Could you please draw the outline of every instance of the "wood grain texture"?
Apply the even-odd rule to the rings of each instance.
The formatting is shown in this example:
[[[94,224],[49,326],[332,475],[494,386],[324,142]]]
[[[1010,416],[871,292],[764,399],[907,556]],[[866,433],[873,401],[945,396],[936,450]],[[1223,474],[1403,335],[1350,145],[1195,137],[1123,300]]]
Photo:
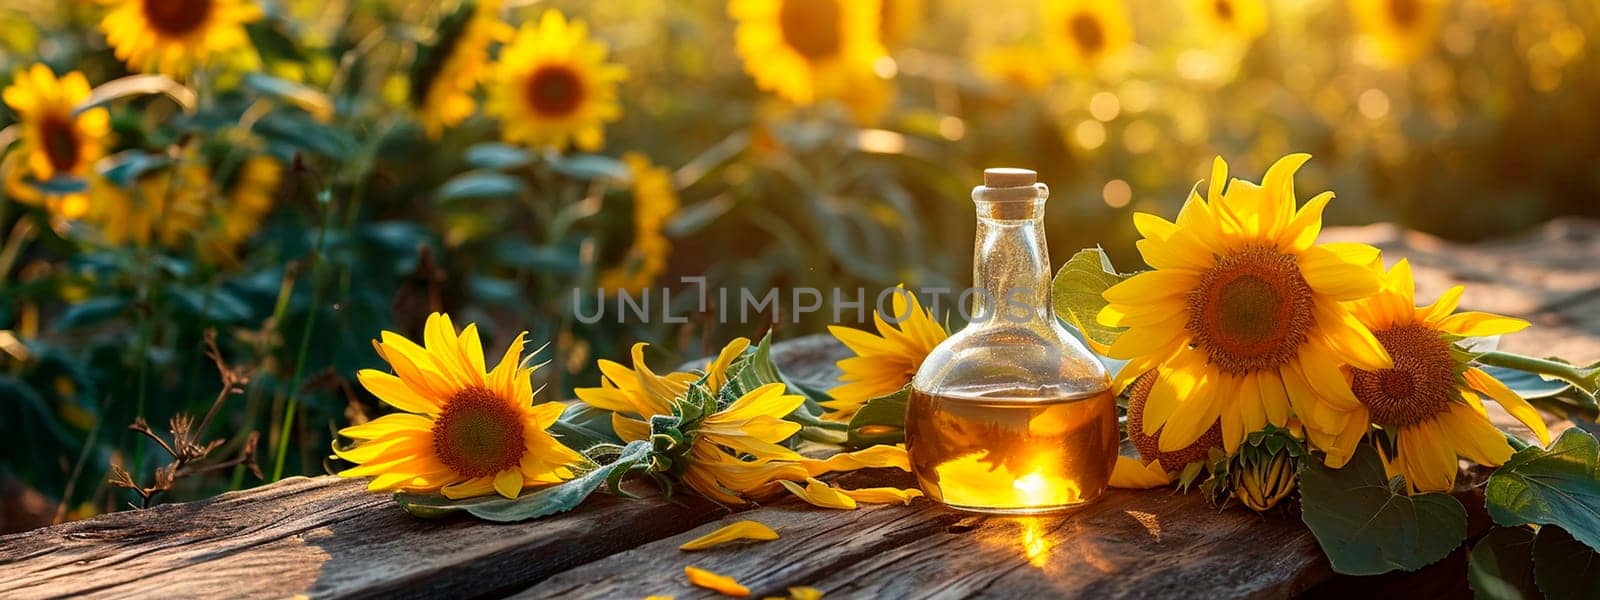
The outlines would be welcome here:
[[[688,564],[733,577],[751,589],[752,598],[784,594],[787,587],[805,585],[821,589],[828,598],[889,598],[1190,597],[1202,592],[1208,597],[1284,597],[1303,591],[1332,575],[1326,561],[1296,515],[1261,516],[1242,510],[1215,511],[1196,494],[1114,491],[1101,501],[1066,516],[1016,518],[975,516],[919,500],[908,506],[872,506],[853,511],[822,511],[797,502],[787,502],[725,519],[561,573],[521,593],[518,598],[623,598],[662,594],[681,599],[717,597],[714,593],[688,586],[682,569]],[[755,519],[779,530],[780,540],[732,545],[694,553],[676,550],[679,544],[738,519]]]
[[[366,494],[360,482],[318,478],[295,478],[246,492],[226,494],[211,500],[113,514],[0,539],[0,598],[80,596],[113,598],[174,597],[280,598],[302,593],[314,597],[427,597],[496,594],[515,590],[569,568],[683,530],[726,514],[725,510],[694,499],[672,504],[657,497],[631,501],[600,494],[575,512],[527,523],[494,524],[463,517],[429,520],[411,517],[384,495]]]
[[[734,516],[704,501],[626,500],[601,493],[573,512],[527,523],[500,525],[459,517],[429,522],[404,513],[387,496],[366,494],[361,483],[326,477],[299,478],[203,501],[114,514],[0,538],[0,598],[91,597],[358,597],[493,596],[610,598],[665,593],[681,598],[708,597],[710,593],[686,587],[682,567],[690,564],[736,577],[759,595],[781,594],[787,585],[814,585],[834,597],[1287,596],[1309,589],[1333,575],[1297,514],[1260,516],[1241,509],[1214,511],[1195,494],[1114,491],[1102,501],[1069,515],[1025,519],[969,516],[920,500],[910,506],[872,506],[848,512],[818,510],[789,499]],[[1535,355],[1558,354],[1582,363],[1600,359],[1600,223],[1558,221],[1521,236],[1484,244],[1459,245],[1385,226],[1329,230],[1327,238],[1373,242],[1390,262],[1409,257],[1417,274],[1419,300],[1428,301],[1452,284],[1469,285],[1462,306],[1528,318],[1536,327],[1506,339],[1502,348]],[[824,335],[792,339],[774,346],[774,359],[791,379],[809,387],[830,388],[843,348]],[[781,540],[689,554],[676,546],[728,520],[757,519],[780,530]],[[905,473],[850,473],[842,483],[850,487],[911,484]]]

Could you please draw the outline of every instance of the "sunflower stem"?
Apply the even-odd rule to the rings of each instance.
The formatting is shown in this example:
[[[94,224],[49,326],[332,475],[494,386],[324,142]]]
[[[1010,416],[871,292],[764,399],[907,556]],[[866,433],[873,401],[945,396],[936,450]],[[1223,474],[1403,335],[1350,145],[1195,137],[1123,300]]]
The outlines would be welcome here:
[[[1600,393],[1600,367],[1594,366],[1585,368],[1557,361],[1497,351],[1491,351],[1478,356],[1476,361],[1484,365],[1500,367],[1559,378],[1568,382],[1590,394]]]

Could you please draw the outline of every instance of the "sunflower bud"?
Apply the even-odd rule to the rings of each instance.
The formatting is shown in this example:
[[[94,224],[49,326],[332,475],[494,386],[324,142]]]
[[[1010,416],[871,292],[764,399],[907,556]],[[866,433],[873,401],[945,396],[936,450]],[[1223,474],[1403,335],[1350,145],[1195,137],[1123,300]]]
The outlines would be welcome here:
[[[1201,487],[1217,506],[1224,506],[1234,498],[1251,510],[1262,512],[1272,509],[1295,491],[1297,484],[1297,471],[1306,452],[1304,444],[1289,430],[1269,425],[1267,429],[1250,434],[1234,455],[1228,456],[1219,451],[1213,450],[1208,468],[1212,477]]]

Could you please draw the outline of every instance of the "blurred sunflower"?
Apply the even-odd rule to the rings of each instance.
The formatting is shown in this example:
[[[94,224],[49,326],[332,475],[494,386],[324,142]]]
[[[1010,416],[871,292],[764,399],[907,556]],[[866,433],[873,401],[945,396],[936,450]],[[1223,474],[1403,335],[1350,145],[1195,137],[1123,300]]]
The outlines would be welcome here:
[[[1292,176],[1310,155],[1296,154],[1279,159],[1268,171],[1261,186],[1227,177],[1227,163],[1215,159],[1206,200],[1192,193],[1174,223],[1149,214],[1135,214],[1135,226],[1144,238],[1136,245],[1151,268],[1104,291],[1108,304],[1097,317],[1102,324],[1129,328],[1107,349],[1110,356],[1130,361],[1118,383],[1155,368],[1159,370],[1145,406],[1142,428],[1147,435],[1159,434],[1158,451],[1169,452],[1194,444],[1220,419],[1224,450],[1234,452],[1247,433],[1288,423],[1289,406],[1334,397],[1330,406],[1349,407],[1356,404],[1339,365],[1376,370],[1394,366],[1384,348],[1342,303],[1375,294],[1380,287],[1377,248],[1357,243],[1316,244],[1323,210],[1333,193],[1318,194],[1296,212]],[[1330,442],[1329,464],[1341,467],[1354,440]],[[1350,411],[1300,416],[1326,421],[1331,429],[1354,417]]]
[[[153,243],[172,249],[182,249],[196,232],[205,226],[212,184],[209,170],[194,153],[186,152],[175,164],[141,173],[129,188],[122,187],[105,178],[93,178],[90,183],[90,196],[94,198],[94,205],[87,219],[98,224],[105,242],[115,245],[147,246]]]
[[[90,96],[91,91],[84,74],[74,71],[58,79],[49,67],[36,63],[30,68],[17,70],[11,83],[0,95],[17,116],[21,127],[19,146],[0,165],[7,194],[25,204],[44,206],[51,214],[68,219],[81,218],[89,209],[88,196],[81,192],[60,192],[43,188],[42,184],[65,179],[84,186],[93,174],[93,163],[103,156],[110,137],[109,115],[105,108],[93,108],[75,116],[72,112]]]
[[[536,367],[522,367],[523,336],[519,333],[493,370],[487,370],[476,326],[469,323],[458,336],[447,314],[431,313],[425,325],[425,347],[388,331],[373,345],[396,374],[369,369],[357,373],[361,384],[385,403],[403,411],[340,430],[339,435],[358,441],[349,449],[333,448],[336,456],[359,465],[338,473],[342,477],[371,477],[369,491],[438,492],[451,499],[494,494],[513,499],[528,485],[557,483],[573,476],[572,466],[585,460],[582,455],[558,442],[546,429],[559,418],[566,406],[557,402],[535,403],[531,376]]]
[[[809,105],[824,99],[843,99],[859,117],[868,120],[887,103],[888,87],[874,72],[875,62],[887,54],[879,37],[879,5],[878,1],[810,0],[730,0],[727,11],[737,21],[736,44],[746,70],[761,89],[771,91],[794,104]]]
[[[1402,474],[1412,493],[1441,492],[1453,489],[1459,457],[1488,466],[1500,466],[1514,453],[1505,436],[1487,417],[1481,396],[1492,398],[1536,434],[1541,444],[1549,444],[1549,431],[1533,407],[1501,382],[1467,362],[1464,356],[1451,351],[1453,342],[1462,338],[1508,334],[1528,327],[1527,321],[1479,312],[1454,312],[1464,288],[1456,285],[1430,306],[1415,305],[1412,270],[1404,259],[1387,272],[1380,293],[1354,303],[1353,311],[1393,358],[1392,369],[1354,369],[1351,385],[1356,405],[1343,396],[1319,397],[1296,409],[1303,415],[1320,415],[1328,411],[1351,414],[1336,431],[1325,426],[1321,442],[1331,438],[1360,438],[1374,423],[1392,436],[1393,452],[1378,444],[1389,475]],[[1349,453],[1351,449],[1341,447],[1334,451]],[[1307,419],[1308,425],[1320,419]]]
[[[1040,50],[1029,46],[1017,45],[1007,45],[988,48],[979,52],[976,62],[979,71],[992,81],[1012,85],[1025,90],[1036,91],[1044,89],[1051,82],[1051,72],[1039,64]]]
[[[196,65],[207,64],[213,57],[251,47],[250,40],[243,26],[261,19],[262,12],[255,2],[244,0],[100,0],[112,7],[101,21],[101,26],[118,59],[125,61],[131,69],[146,72],[157,72],[174,77],[186,77]]]
[[[1047,0],[1042,7],[1042,23],[1046,48],[1058,65],[1067,69],[1094,70],[1108,59],[1120,53],[1132,44],[1133,34],[1126,8],[1120,0]]]
[[[1259,37],[1266,31],[1268,23],[1266,6],[1262,0],[1188,0],[1190,11],[1205,27],[1219,37],[1244,42],[1249,42]]]
[[[1435,41],[1445,5],[1444,0],[1350,0],[1351,10],[1358,28],[1364,35],[1365,40],[1381,62],[1398,65],[1412,62],[1431,49]]]
[[[437,42],[419,52],[409,79],[411,87],[409,96],[413,101],[423,128],[430,138],[438,139],[444,129],[459,124],[472,114],[476,107],[473,91],[486,74],[490,44],[509,40],[514,30],[499,19],[500,0],[468,0],[460,5],[456,11],[442,19],[437,28]]]
[[[622,263],[603,272],[599,278],[599,288],[606,290],[626,290],[636,293],[654,282],[665,269],[672,246],[662,231],[667,222],[678,210],[679,202],[670,172],[664,168],[652,165],[645,155],[631,151],[622,157],[631,174],[634,205],[634,241]]]
[[[212,211],[213,224],[200,234],[199,250],[204,258],[213,263],[232,263],[235,249],[256,233],[263,220],[273,207],[283,167],[274,159],[263,154],[246,158],[237,169],[225,197],[227,201]]]
[[[881,0],[879,14],[879,37],[885,48],[897,48],[907,43],[923,26],[926,16],[925,0]]]
[[[892,307],[897,323],[892,325],[879,313],[873,313],[877,335],[850,327],[830,326],[829,332],[856,355],[836,363],[842,371],[840,378],[842,384],[829,390],[830,400],[820,403],[830,411],[823,418],[839,421],[849,421],[868,400],[896,392],[908,384],[931,350],[948,337],[948,332],[935,319],[929,310],[922,307],[913,293],[902,290],[893,294]]]
[[[503,136],[507,141],[563,149],[571,142],[584,151],[596,151],[604,144],[603,124],[619,119],[621,110],[616,93],[617,83],[626,77],[625,67],[605,62],[607,51],[605,44],[589,38],[586,23],[576,20],[570,22],[558,11],[548,9],[537,23],[524,24],[508,47],[503,48],[492,76],[493,80],[486,109],[501,120]]]
[[[602,374],[601,385],[597,388],[578,388],[574,390],[579,400],[593,407],[612,412],[613,430],[625,441],[647,439],[650,434],[649,419],[654,415],[671,415],[673,402],[684,395],[690,385],[701,378],[701,374],[689,372],[675,372],[659,376],[647,366],[643,354],[647,344],[641,342],[634,345],[631,352],[633,368],[608,360],[599,360],[598,366]],[[715,359],[706,368],[708,386],[718,390],[726,378],[726,371],[733,360],[741,356],[750,344],[747,338],[736,338],[726,345]]]

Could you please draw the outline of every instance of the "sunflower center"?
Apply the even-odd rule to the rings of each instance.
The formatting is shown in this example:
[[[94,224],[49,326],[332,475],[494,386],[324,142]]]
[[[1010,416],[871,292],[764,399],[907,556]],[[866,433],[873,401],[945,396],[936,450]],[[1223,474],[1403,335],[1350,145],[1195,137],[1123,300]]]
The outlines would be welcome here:
[[[1234,15],[1234,10],[1230,0],[1216,0],[1213,5],[1214,12],[1218,19],[1224,22],[1232,22]]]
[[[518,466],[525,449],[523,423],[517,410],[509,401],[481,387],[464,388],[449,400],[432,428],[434,450],[437,457],[454,472],[469,477],[484,477]]]
[[[40,143],[53,169],[58,173],[71,171],[78,163],[80,158],[80,149],[72,123],[63,116],[53,115],[46,117],[40,124],[41,139]]]
[[[1396,25],[1403,27],[1408,27],[1416,22],[1420,16],[1421,8],[1418,4],[1417,0],[1390,0],[1387,4],[1391,18]]]
[[[1395,367],[1374,372],[1354,370],[1352,388],[1357,398],[1368,407],[1373,422],[1385,426],[1405,426],[1425,421],[1445,411],[1456,392],[1455,373],[1449,343],[1436,331],[1413,323],[1373,333],[1393,359]]]
[[[1171,452],[1161,452],[1159,446],[1160,428],[1152,435],[1146,435],[1143,426],[1143,411],[1158,376],[1156,371],[1149,371],[1138,377],[1129,389],[1127,432],[1131,441],[1145,460],[1158,460],[1167,472],[1174,473],[1182,470],[1190,463],[1208,459],[1209,448],[1222,448],[1223,444],[1220,421],[1216,422],[1193,443],[1186,447]]]
[[[1105,45],[1105,33],[1099,20],[1093,15],[1086,12],[1077,12],[1068,20],[1068,34],[1082,52],[1089,55],[1097,54]]]
[[[780,29],[785,42],[798,53],[810,60],[824,59],[839,53],[842,47],[840,31],[841,17],[841,7],[838,0],[787,0],[782,3],[778,16]]]
[[[578,107],[584,98],[585,90],[584,85],[578,74],[568,67],[560,65],[546,65],[538,68],[527,80],[525,90],[526,99],[536,112],[546,116],[558,117],[568,115]]]
[[[198,30],[204,23],[212,12],[214,0],[143,0],[142,6],[144,15],[152,29],[167,36],[183,36]]]
[[[1305,342],[1313,325],[1313,292],[1304,279],[1293,256],[1265,246],[1250,246],[1221,257],[1212,268],[1203,274],[1199,283],[1188,295],[1190,318],[1186,326],[1194,336],[1196,345],[1207,353],[1210,363],[1231,374],[1239,375],[1282,367],[1296,356],[1299,346]]]

